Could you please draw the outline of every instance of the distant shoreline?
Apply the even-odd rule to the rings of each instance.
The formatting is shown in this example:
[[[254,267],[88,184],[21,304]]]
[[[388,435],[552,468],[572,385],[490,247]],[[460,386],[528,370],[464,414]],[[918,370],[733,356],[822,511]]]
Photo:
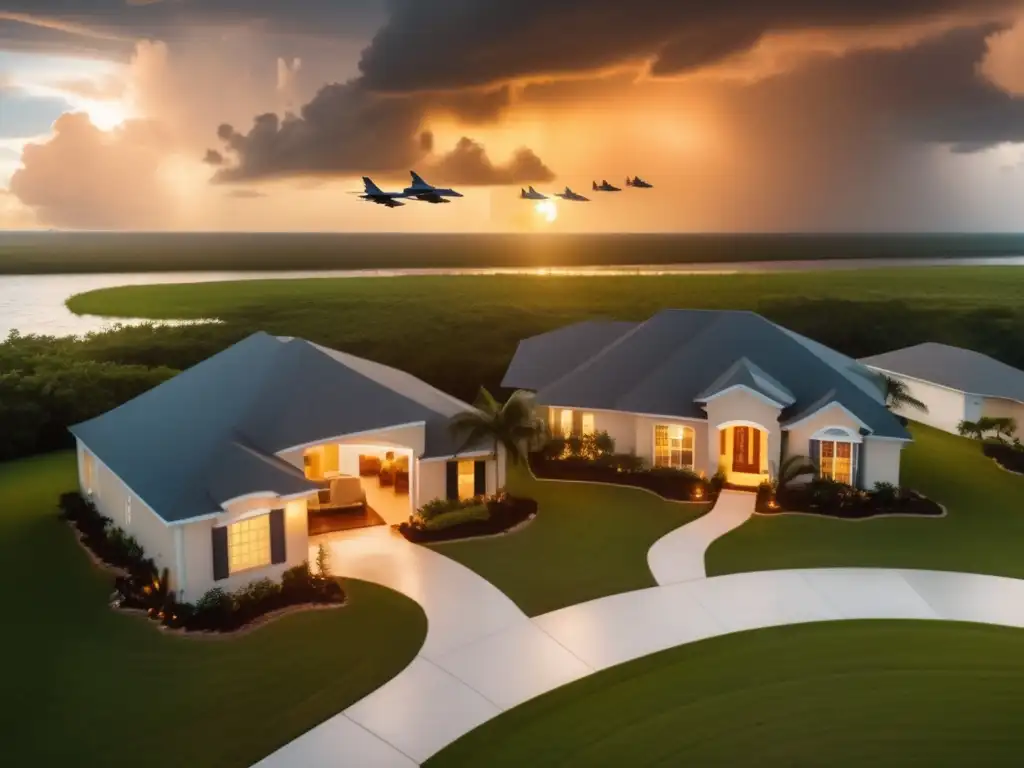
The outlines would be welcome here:
[[[783,262],[904,259],[968,259],[1024,256],[1024,234],[531,234],[525,235],[447,234],[227,233],[0,232],[0,275],[170,272],[500,268],[517,269]]]

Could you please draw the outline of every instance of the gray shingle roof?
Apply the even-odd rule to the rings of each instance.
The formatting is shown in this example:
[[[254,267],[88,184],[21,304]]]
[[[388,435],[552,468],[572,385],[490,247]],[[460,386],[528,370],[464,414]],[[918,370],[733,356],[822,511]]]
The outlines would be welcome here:
[[[879,377],[855,361],[748,311],[663,310],[641,324],[613,324],[602,337],[611,340],[573,367],[564,371],[564,357],[574,353],[565,346],[578,340],[557,331],[522,341],[509,370],[530,371],[534,381],[544,381],[545,366],[551,361],[557,374],[538,389],[537,403],[581,407],[703,419],[707,417],[699,401],[733,383],[742,383],[778,401],[780,394],[788,397],[780,420],[784,423],[828,395],[866,423],[875,435],[907,439],[909,434],[896,417],[886,409]],[[600,333],[591,329],[588,338],[602,338]]]
[[[335,437],[414,423],[426,424],[425,457],[450,456],[458,447],[446,428],[451,414],[471,407],[412,377],[390,368],[325,349],[299,339],[279,339],[262,332],[253,335],[132,400],[96,418],[71,427],[71,431],[135,493],[167,522],[176,522],[220,511],[223,502],[248,493],[268,491],[287,496],[317,488],[301,472],[274,454],[296,446]]]
[[[501,383],[503,387],[536,391],[576,368],[612,342],[635,327],[637,323],[610,321],[585,321],[520,341],[514,356]]]
[[[1013,400],[1024,403],[1024,372],[978,352],[937,343],[929,342],[862,359],[863,364],[889,372],[903,375],[975,395]]]

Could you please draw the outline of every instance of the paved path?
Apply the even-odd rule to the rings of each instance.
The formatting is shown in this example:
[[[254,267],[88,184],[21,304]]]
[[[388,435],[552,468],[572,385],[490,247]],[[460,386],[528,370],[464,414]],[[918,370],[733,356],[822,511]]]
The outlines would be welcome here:
[[[338,575],[380,583],[410,597],[422,606],[428,618],[427,636],[419,655],[396,677],[343,712],[331,718],[258,763],[261,768],[348,766],[362,768],[415,766],[451,742],[502,711],[594,671],[539,628],[502,592],[466,567],[427,548],[413,545],[384,526],[318,538],[329,545],[332,568]]]
[[[693,522],[676,529],[661,538],[650,548],[647,559],[649,567],[657,583],[663,585],[706,578],[704,553],[712,542],[747,521],[754,514],[754,494],[726,490],[722,492],[712,510]]]
[[[404,768],[413,767],[489,719],[529,699],[594,672],[671,647],[744,630],[808,622],[854,619],[913,619],[965,621],[1024,627],[1024,581],[992,576],[919,570],[842,568],[769,571],[703,578],[703,552],[711,540],[746,520],[743,500],[724,493],[715,509],[705,517],[667,535],[653,546],[648,560],[660,586],[597,599],[529,619],[499,590],[456,562],[380,528],[331,538],[332,565],[339,574],[382,583],[420,602],[428,617],[428,633],[420,655],[399,675],[352,706],[259,762],[259,768],[323,767]]]

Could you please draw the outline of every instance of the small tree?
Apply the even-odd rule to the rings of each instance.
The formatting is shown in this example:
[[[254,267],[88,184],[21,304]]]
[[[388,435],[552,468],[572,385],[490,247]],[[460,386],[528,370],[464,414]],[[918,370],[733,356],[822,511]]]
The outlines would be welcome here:
[[[316,560],[318,575],[322,578],[329,578],[331,574],[330,571],[330,553],[322,541],[319,545]]]
[[[966,420],[961,420],[957,426],[957,432],[962,436],[973,439],[982,440],[982,432],[977,422]]]
[[[1017,430],[1018,425],[1015,419],[1011,417],[1001,417],[991,419],[993,429],[997,438],[1002,442],[1007,442],[1014,434]]]
[[[976,424],[978,432],[978,439],[984,440],[987,433],[993,433],[998,434],[998,429],[1000,420],[995,418],[983,416],[977,420]]]
[[[534,414],[532,395],[524,390],[515,391],[504,404],[499,403],[486,388],[481,387],[474,410],[455,414],[448,424],[452,434],[462,442],[456,453],[460,453],[475,442],[487,440],[493,443],[496,456],[499,444],[505,448],[508,459],[514,464],[523,463],[528,445],[536,441],[546,428],[544,422]]]
[[[928,408],[926,404],[911,395],[910,391],[906,383],[901,380],[888,376],[883,375],[885,387],[885,402],[888,409],[893,410],[905,406],[911,407],[926,413],[928,412]]]
[[[781,464],[774,485],[774,491],[783,490],[799,477],[806,475],[816,475],[818,470],[814,463],[806,456],[798,455],[794,455],[786,458]]]

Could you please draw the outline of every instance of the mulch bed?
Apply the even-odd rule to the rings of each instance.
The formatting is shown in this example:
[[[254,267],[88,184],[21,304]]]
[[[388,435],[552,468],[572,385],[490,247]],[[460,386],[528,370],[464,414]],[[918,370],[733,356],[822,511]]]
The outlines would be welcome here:
[[[768,516],[790,513],[801,513],[841,519],[856,520],[890,516],[942,517],[945,513],[944,508],[936,502],[915,492],[910,492],[891,503],[884,506],[872,500],[857,496],[839,505],[825,506],[813,502],[808,494],[796,491],[780,496],[777,508],[768,508],[766,501],[759,500],[756,510],[760,514]]]
[[[399,532],[409,541],[415,543],[430,543],[496,535],[506,532],[533,518],[537,513],[537,501],[530,499],[508,497],[504,503],[489,502],[488,507],[490,517],[486,520],[477,520],[440,530],[431,530],[405,523],[398,526]]]
[[[558,460],[550,461],[536,455],[530,455],[529,464],[534,476],[540,479],[603,483],[640,488],[650,491],[668,500],[688,502],[695,501],[714,501],[713,491],[705,498],[693,499],[694,483],[680,482],[679,478],[668,475],[649,472],[619,472],[611,468],[592,463],[562,461]]]
[[[994,442],[986,442],[982,444],[982,448],[984,455],[996,461],[1000,466],[1009,471],[1020,474],[1024,474],[1024,451],[1018,450],[1011,445]]]

